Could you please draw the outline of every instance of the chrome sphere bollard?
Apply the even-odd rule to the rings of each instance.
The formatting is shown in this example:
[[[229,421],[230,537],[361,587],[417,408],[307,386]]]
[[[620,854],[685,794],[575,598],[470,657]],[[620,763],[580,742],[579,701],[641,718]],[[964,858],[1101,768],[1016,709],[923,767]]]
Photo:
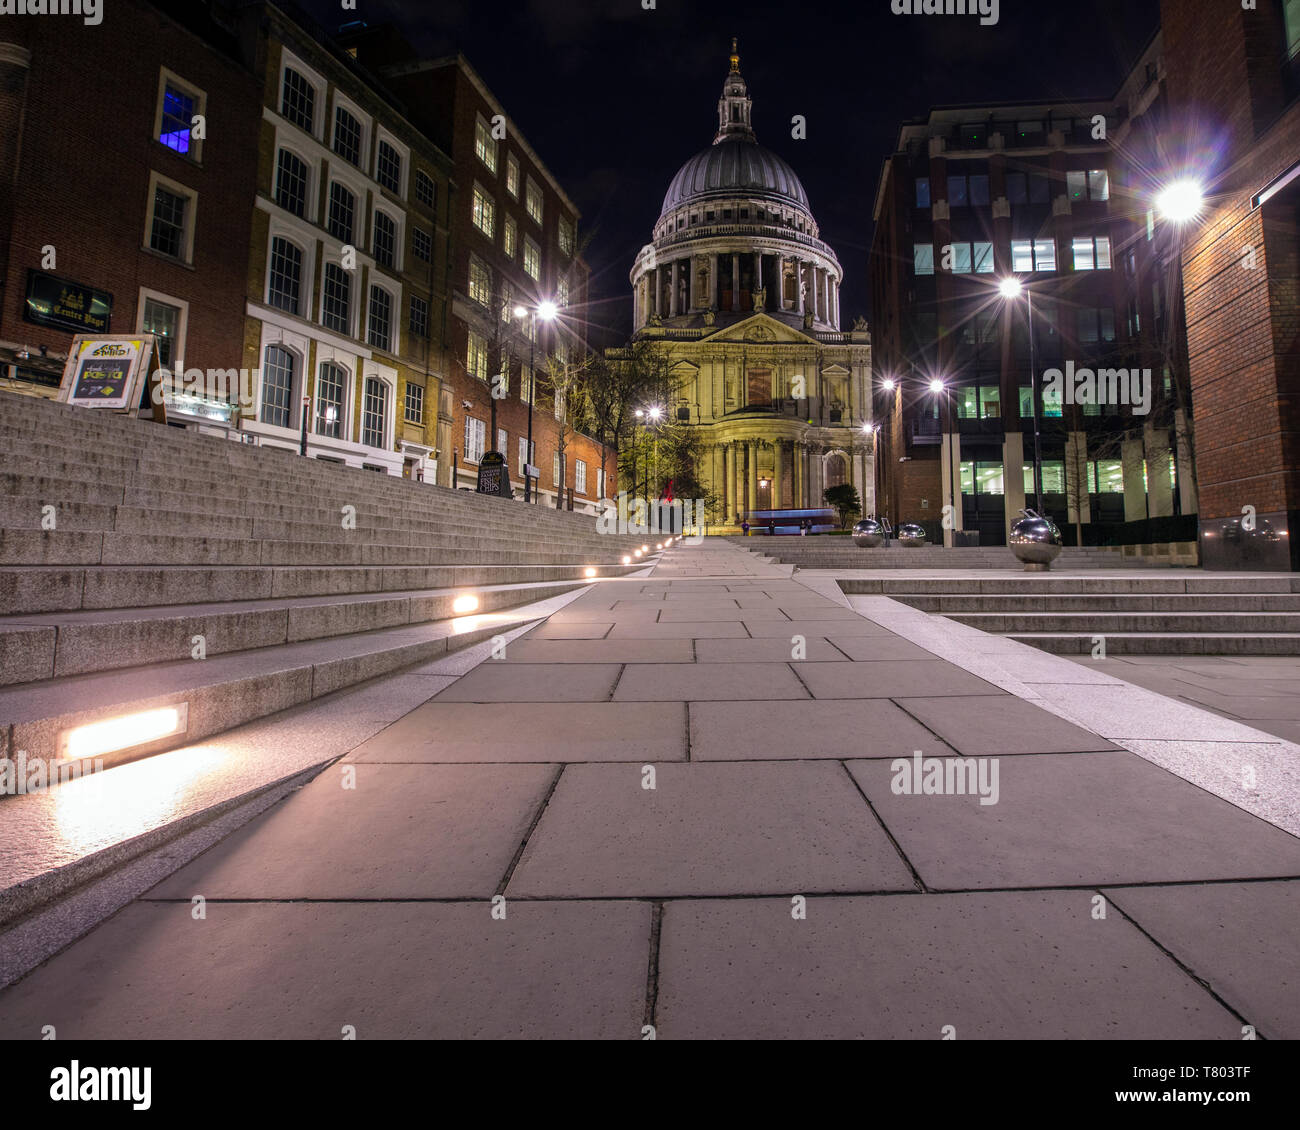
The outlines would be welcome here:
[[[885,532],[882,524],[874,519],[866,519],[856,524],[851,535],[855,545],[861,548],[879,548],[885,543]]]
[[[1063,545],[1061,531],[1052,520],[1029,509],[1022,511],[1022,516],[1012,527],[1008,543],[1018,559],[1025,563],[1025,571],[1049,571],[1052,563],[1062,552]]]
[[[928,545],[928,539],[925,529],[917,523],[905,523],[898,528],[896,536],[900,545],[910,548],[924,547]]]

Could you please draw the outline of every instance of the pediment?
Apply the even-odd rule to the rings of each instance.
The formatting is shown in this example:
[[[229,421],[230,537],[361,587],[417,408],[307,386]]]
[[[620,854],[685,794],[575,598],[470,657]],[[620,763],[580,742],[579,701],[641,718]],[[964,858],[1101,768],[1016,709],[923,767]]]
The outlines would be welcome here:
[[[758,313],[703,339],[712,344],[726,343],[759,345],[782,344],[817,345],[816,339],[789,326],[763,313]]]

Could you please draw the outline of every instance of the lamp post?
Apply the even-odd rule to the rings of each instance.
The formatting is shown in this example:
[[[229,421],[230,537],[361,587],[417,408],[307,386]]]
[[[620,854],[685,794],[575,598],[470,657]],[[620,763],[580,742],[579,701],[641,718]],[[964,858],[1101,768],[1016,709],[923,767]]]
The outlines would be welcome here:
[[[1016,277],[1007,277],[999,285],[1000,292],[1005,299],[1014,301],[1023,295],[1027,301],[1027,316],[1028,320],[1031,409],[1033,429],[1033,481],[1036,513],[1042,514],[1041,483],[1040,415],[1038,405],[1038,386],[1035,355],[1035,338],[1032,305],[1032,292]]]
[[[551,301],[544,301],[531,310],[521,305],[515,306],[513,313],[517,320],[531,316],[530,331],[530,358],[529,373],[527,438],[526,443],[527,454],[525,470],[525,501],[528,505],[533,503],[532,472],[534,454],[533,437],[533,404],[535,397],[535,353],[538,317],[547,322],[552,321],[556,316],[558,308]]]
[[[950,468],[949,481],[949,504],[951,508],[951,537],[952,547],[956,548],[956,533],[957,529],[959,498],[957,490],[957,477],[959,454],[959,445],[955,419],[952,408],[952,399],[945,381],[939,378],[935,378],[930,381],[929,387],[931,392],[937,395],[943,395],[948,417],[948,443]]]

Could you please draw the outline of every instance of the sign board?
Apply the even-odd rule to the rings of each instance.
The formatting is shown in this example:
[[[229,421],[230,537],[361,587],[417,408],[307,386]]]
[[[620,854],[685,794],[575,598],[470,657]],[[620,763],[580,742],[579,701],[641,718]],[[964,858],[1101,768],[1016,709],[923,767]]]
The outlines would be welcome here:
[[[113,298],[111,294],[29,268],[23,319],[31,322],[73,332],[107,334],[110,329]]]
[[[156,354],[153,335],[76,335],[70,349],[58,397],[60,401],[84,407],[136,414],[142,398],[142,389],[155,375],[154,362]],[[151,397],[154,420],[165,419],[165,407],[161,397]]]
[[[513,498],[513,491],[510,484],[508,469],[504,456],[498,452],[486,452],[479,463],[477,492],[509,498]]]

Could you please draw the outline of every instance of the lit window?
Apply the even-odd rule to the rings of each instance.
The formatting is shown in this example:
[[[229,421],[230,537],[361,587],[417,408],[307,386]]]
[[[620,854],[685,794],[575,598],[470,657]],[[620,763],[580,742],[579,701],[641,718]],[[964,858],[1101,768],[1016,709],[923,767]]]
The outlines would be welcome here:
[[[572,257],[575,249],[575,232],[574,225],[567,218],[561,217],[558,226],[558,240],[560,249],[566,257]]]
[[[162,99],[161,116],[158,139],[163,146],[183,155],[191,155],[191,148],[197,149],[197,145],[191,134],[194,116],[199,113],[199,96],[169,81],[164,84]]]
[[[992,242],[976,242],[973,246],[973,268],[975,274],[993,274],[995,267]]]
[[[158,362],[161,367],[170,368],[178,353],[177,344],[180,321],[182,312],[180,307],[162,302],[152,298],[145,298],[142,320],[142,332],[156,335],[157,339]]]
[[[529,177],[526,183],[526,210],[528,214],[539,226],[542,222],[543,210],[543,197],[541,188]]]
[[[485,337],[473,331],[469,331],[468,338],[466,369],[469,376],[487,382],[487,343]]]
[[[500,285],[500,316],[503,323],[511,324],[514,314],[513,289],[509,281],[502,279]]]
[[[288,428],[291,423],[295,369],[295,356],[283,347],[273,345],[266,348],[262,376],[262,388],[261,417],[262,422],[279,427]]]
[[[475,154],[492,173],[497,172],[497,141],[492,135],[491,125],[480,116],[476,121],[475,140]]]
[[[517,254],[517,226],[515,220],[511,217],[507,216],[504,223],[503,240],[503,250],[507,257],[513,260]]]
[[[472,206],[472,217],[474,225],[490,238],[494,236],[495,230],[495,204],[493,200],[482,187],[476,184],[474,188]]]
[[[529,238],[525,238],[523,262],[526,273],[536,281],[540,281],[541,270],[540,255],[540,247]]]
[[[469,295],[472,300],[485,307],[489,307],[491,303],[491,276],[488,267],[479,259],[471,254],[469,266]]]
[[[587,467],[585,462],[580,459],[575,462],[575,489],[577,494],[586,494],[586,477]]]
[[[1067,191],[1070,201],[1105,201],[1109,199],[1109,175],[1107,170],[1072,170],[1067,172]]]
[[[1107,270],[1111,268],[1111,245],[1108,237],[1078,237],[1073,240],[1074,269],[1078,271]]]
[[[915,182],[915,189],[916,207],[921,208],[931,208],[931,190],[929,178],[918,178]]]
[[[968,274],[972,272],[971,244],[963,242],[952,245],[952,273],[957,274]]]
[[[915,244],[914,249],[914,269],[916,276],[934,275],[934,244]]]
[[[347,377],[346,371],[340,366],[330,361],[320,365],[317,382],[317,401],[316,432],[324,437],[338,439],[341,435],[344,400]]]
[[[481,461],[485,450],[486,434],[486,422],[470,417],[466,417],[465,428],[464,455],[466,462],[477,463]]]
[[[563,308],[568,306],[570,298],[569,284],[566,278],[559,278],[556,283],[556,297],[555,302],[557,307]]]
[[[506,187],[511,196],[517,199],[519,194],[520,166],[516,158],[508,153],[507,158]]]

